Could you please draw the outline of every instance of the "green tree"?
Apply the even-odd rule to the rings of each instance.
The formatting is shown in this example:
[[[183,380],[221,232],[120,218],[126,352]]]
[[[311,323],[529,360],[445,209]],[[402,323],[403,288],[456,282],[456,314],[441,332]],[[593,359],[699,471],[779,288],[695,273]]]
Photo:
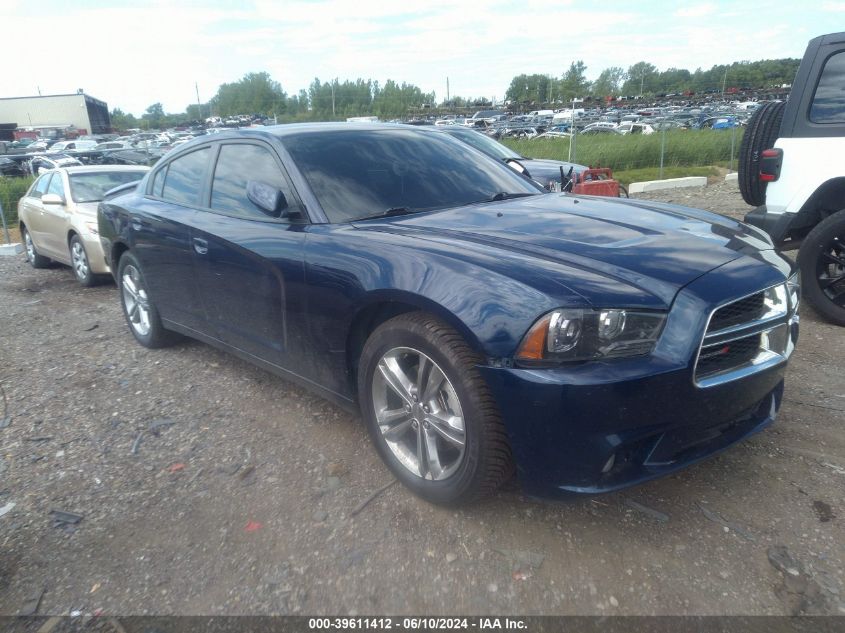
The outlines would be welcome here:
[[[141,118],[142,120],[142,126],[146,129],[157,129],[161,127],[166,114],[161,103],[158,102],[151,105],[147,108]]]
[[[122,131],[129,129],[138,128],[138,120],[130,113],[125,113],[119,108],[114,108],[110,114],[111,127],[115,130]]]
[[[627,95],[653,94],[657,92],[658,80],[657,68],[653,64],[643,61],[641,61],[629,67],[627,73],[627,79],[622,88],[622,92]]]
[[[271,115],[285,112],[287,103],[287,96],[279,83],[273,80],[267,72],[247,73],[237,82],[221,84],[213,100],[215,111],[219,116],[228,116],[240,114],[254,114]]]
[[[519,104],[540,104],[552,102],[559,96],[559,83],[555,79],[543,74],[521,74],[513,78],[505,94],[505,99]]]
[[[575,98],[582,98],[587,94],[589,87],[589,83],[586,78],[585,73],[587,67],[582,60],[571,62],[569,69],[563,75],[560,84],[560,94],[563,101],[568,102]]]
[[[593,83],[591,87],[591,93],[596,97],[602,98],[618,94],[626,75],[624,70],[620,67],[610,67],[602,71],[599,76]]]

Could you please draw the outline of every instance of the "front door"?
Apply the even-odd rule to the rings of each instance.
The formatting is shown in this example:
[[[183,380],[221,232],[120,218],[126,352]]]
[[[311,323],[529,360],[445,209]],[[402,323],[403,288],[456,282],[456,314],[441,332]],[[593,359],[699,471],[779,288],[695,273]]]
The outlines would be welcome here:
[[[198,284],[209,320],[221,341],[253,356],[298,373],[298,366],[304,353],[305,329],[303,255],[307,223],[280,162],[271,146],[256,142],[221,143],[211,184],[209,211],[199,211],[191,233]],[[247,197],[247,185],[250,181],[259,182],[283,193],[286,201],[285,217],[271,217]]]

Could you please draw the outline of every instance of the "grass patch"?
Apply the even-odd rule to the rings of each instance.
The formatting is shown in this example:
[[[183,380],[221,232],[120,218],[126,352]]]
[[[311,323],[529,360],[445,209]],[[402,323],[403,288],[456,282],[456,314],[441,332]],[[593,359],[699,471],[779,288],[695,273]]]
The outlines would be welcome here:
[[[589,135],[576,137],[573,149],[572,162],[586,165],[611,167],[616,173],[658,167],[660,163],[661,147],[661,133],[649,135]],[[727,166],[731,158],[731,145],[733,136],[733,154],[735,167],[744,128],[738,128],[735,134],[729,130],[724,131],[702,130],[675,130],[665,132],[664,177],[667,172],[666,168],[678,167]],[[534,139],[503,139],[503,143],[525,156],[569,161],[570,137],[546,137]]]
[[[17,227],[18,222],[17,207],[20,199],[28,189],[34,180],[34,177],[0,177],[0,202],[5,218],[7,226],[12,227]]]
[[[700,176],[711,177],[720,175],[720,170],[714,166],[672,166],[668,167],[664,167],[662,179],[687,177],[690,176]],[[630,183],[648,181],[661,179],[659,168],[654,167],[629,170],[614,171],[614,178],[627,187]]]

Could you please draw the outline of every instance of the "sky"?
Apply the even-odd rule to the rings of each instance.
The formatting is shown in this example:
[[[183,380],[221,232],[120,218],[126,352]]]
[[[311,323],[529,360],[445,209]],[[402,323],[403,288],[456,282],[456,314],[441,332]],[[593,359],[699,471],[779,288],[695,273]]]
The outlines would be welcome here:
[[[213,96],[220,84],[237,80],[247,73],[266,71],[290,94],[305,88],[317,77],[324,81],[364,78],[410,82],[444,100],[448,76],[451,95],[502,100],[512,77],[521,73],[561,76],[573,60],[584,60],[588,79],[595,79],[603,68],[648,61],[662,70],[672,67],[692,69],[737,61],[802,56],[809,38],[845,28],[845,0],[690,2],[557,0],[553,1],[455,0],[241,0],[152,1],[136,0],[0,0],[4,52],[0,66],[0,97],[71,93],[80,88],[114,108],[139,115],[154,102],[161,102],[166,112],[181,112],[197,99],[195,83],[203,103]]]

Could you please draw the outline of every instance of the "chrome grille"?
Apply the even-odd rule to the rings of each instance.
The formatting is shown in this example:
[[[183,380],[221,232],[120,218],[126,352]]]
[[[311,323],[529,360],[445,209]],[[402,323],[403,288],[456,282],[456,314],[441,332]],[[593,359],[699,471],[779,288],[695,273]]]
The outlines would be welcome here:
[[[712,312],[696,361],[694,376],[696,384],[701,387],[705,387],[736,379],[748,374],[776,365],[786,360],[794,347],[793,324],[797,327],[797,301],[793,301],[784,283],[760,291],[719,307]]]
[[[750,296],[744,298],[722,307],[715,311],[709,324],[708,331],[716,331],[741,324],[758,320],[763,316],[765,309],[764,296],[764,292],[761,291]]]

